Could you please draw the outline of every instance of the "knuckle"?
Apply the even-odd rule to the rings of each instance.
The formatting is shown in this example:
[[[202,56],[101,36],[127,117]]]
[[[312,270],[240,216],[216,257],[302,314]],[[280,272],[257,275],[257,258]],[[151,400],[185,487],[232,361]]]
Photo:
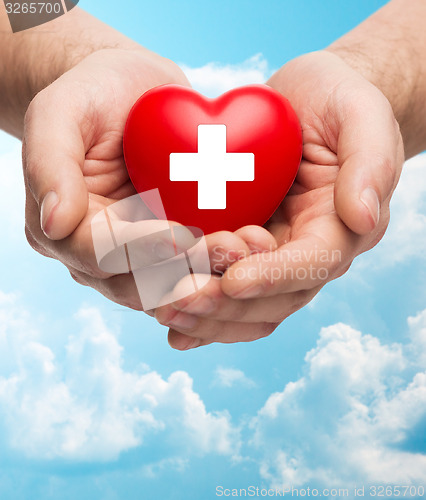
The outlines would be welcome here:
[[[380,167],[384,174],[385,178],[387,182],[390,186],[393,186],[395,177],[396,177],[396,163],[394,159],[389,156],[385,156],[387,157],[382,157],[382,158],[380,162]]]
[[[226,316],[226,320],[233,321],[244,321],[248,316],[250,309],[247,302],[243,300],[234,299],[232,304],[232,308]]]
[[[290,303],[284,303],[284,304],[280,311],[274,319],[278,322],[278,324],[282,322],[290,316],[299,310],[307,305],[316,296],[319,291],[321,287],[316,288],[303,290],[296,292]],[[346,268],[344,272],[347,270]]]
[[[256,329],[251,332],[244,340],[246,342],[252,342],[260,339],[265,338],[272,334],[277,327],[280,323],[279,322],[275,323],[265,322],[256,324]]]
[[[35,250],[37,250],[39,246],[38,242],[35,239],[28,227],[29,226],[25,226],[25,234],[27,241],[31,247]]]
[[[285,309],[277,311],[277,312],[274,316],[274,320],[280,323],[282,322],[289,317],[292,313],[291,308],[285,308]]]
[[[120,305],[128,308],[133,310],[141,312],[144,311],[142,304],[139,298],[137,297],[133,297],[135,298],[120,298],[114,299],[114,303],[115,302]]]
[[[87,281],[82,278],[82,276],[75,273],[71,271],[69,271],[70,273],[70,275],[75,282],[79,284],[84,286],[88,286],[88,285]]]
[[[287,317],[290,316],[304,307],[309,301],[309,299],[303,299],[293,304],[289,309]]]
[[[30,131],[34,124],[34,120],[37,116],[39,110],[44,109],[47,103],[51,100],[48,95],[48,89],[46,88],[39,91],[31,101],[27,108],[24,118],[24,132]]]
[[[341,272],[342,266],[342,262],[340,258],[333,258],[328,262],[327,267],[327,275],[326,279],[320,281],[326,282],[330,281],[330,279]]]
[[[22,145],[22,160],[24,177],[27,179],[34,174],[34,165],[32,161],[31,153],[30,149],[28,145],[28,137],[30,134],[25,130]]]
[[[118,301],[119,304],[136,311],[142,312],[144,309],[142,304],[138,296],[137,296],[132,299],[133,300],[128,300]]]
[[[32,100],[28,106],[24,118],[24,130],[26,131],[31,127],[34,114],[37,109],[38,103],[38,96],[37,96],[32,99]]]
[[[273,323],[265,322],[260,325],[260,326],[258,338],[261,339],[261,338],[265,338],[272,334],[279,324],[280,323]]]
[[[37,191],[37,180],[39,176],[40,167],[43,163],[43,157],[38,153],[29,147],[28,146],[27,135],[23,141],[22,159],[23,167],[23,172],[24,178],[30,191],[36,200],[38,200]]]
[[[82,259],[79,259],[79,264],[78,266],[81,270],[84,273],[95,279],[108,279],[111,275],[101,269],[97,263],[92,261],[86,261]]]
[[[34,250],[40,254],[46,257],[52,257],[51,253],[35,238],[28,227],[29,226],[25,226],[25,235],[28,243],[31,247]]]
[[[116,303],[134,310],[140,311],[144,310],[142,302],[137,289],[135,281],[134,280],[129,273],[125,275],[121,275],[115,276],[102,280],[102,293]]]
[[[273,319],[279,323],[283,322],[285,320],[290,316],[306,305],[309,301],[309,299],[301,299],[294,303],[290,305],[289,305],[281,310],[275,315]]]
[[[315,283],[315,286],[322,286],[328,283],[345,274],[346,270],[345,271],[346,265],[342,263],[337,263],[335,262],[327,268],[327,276],[324,280]]]
[[[75,268],[93,278],[98,279],[106,279],[111,277],[113,273],[109,273],[101,268],[96,258],[90,239],[78,237],[76,235],[72,235],[70,239],[70,245],[72,249],[74,262],[72,264]]]
[[[175,62],[170,59],[166,58],[163,58],[164,67],[167,68],[168,74],[169,79],[170,79],[174,82],[178,83],[182,85],[187,85],[188,83],[187,77],[186,77],[184,73],[181,69]]]
[[[342,268],[337,271],[333,277],[333,279],[335,279],[339,278],[345,274],[350,269],[352,262],[350,262],[350,263],[346,265]]]

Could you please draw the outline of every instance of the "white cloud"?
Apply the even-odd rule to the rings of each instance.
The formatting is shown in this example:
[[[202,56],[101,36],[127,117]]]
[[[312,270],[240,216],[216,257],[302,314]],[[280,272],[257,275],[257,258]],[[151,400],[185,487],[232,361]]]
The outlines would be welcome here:
[[[255,382],[246,376],[243,371],[238,369],[232,368],[227,368],[219,366],[215,371],[215,378],[213,382],[214,386],[215,385],[226,387],[232,387],[235,385],[242,385],[250,387],[254,386]]]
[[[408,260],[412,257],[425,259],[426,237],[426,152],[407,161],[404,166],[400,181],[391,201],[391,220],[387,231],[384,237],[377,247],[366,255],[359,263],[360,267],[371,266],[377,267],[390,266]]]
[[[230,456],[238,455],[241,442],[240,429],[233,425],[229,412],[210,412],[193,388],[192,380],[186,372],[175,372],[167,379],[146,367],[137,372],[128,372],[123,368],[121,347],[114,332],[106,326],[98,309],[82,309],[76,316],[75,334],[67,340],[64,360],[55,345],[45,339],[44,326],[22,308],[18,297],[0,292],[0,440],[15,451],[35,459],[62,459],[80,461],[114,460],[125,450],[167,444],[164,458],[141,469],[144,476],[155,477],[168,468],[184,471],[190,456],[214,453]],[[352,483],[426,482],[426,444],[415,440],[426,427],[426,310],[408,319],[410,338],[407,344],[398,343],[389,345],[342,324],[322,329],[316,348],[307,354],[304,376],[286,386],[283,391],[271,395],[251,423],[251,459],[258,455],[261,476],[275,486],[301,485],[316,482],[327,487]],[[406,164],[391,206],[391,221],[387,234],[378,247],[364,257],[364,265],[391,265],[414,258],[423,258],[426,245],[426,155],[420,155]],[[0,134],[0,209],[4,239],[23,236],[24,200],[19,143]],[[263,81],[272,73],[262,56],[256,56],[241,65],[227,66],[211,63],[201,68],[184,68],[195,88],[208,95],[217,95],[235,86]],[[227,387],[254,384],[240,369],[218,367],[215,384]]]
[[[99,311],[93,308],[80,309],[75,320],[83,326],[76,328],[76,333],[68,338],[64,360],[59,361],[53,348],[43,342],[37,329],[32,327],[34,320],[23,310],[15,297],[2,294],[0,298],[0,330],[1,358],[8,361],[0,366],[0,426],[10,447],[29,457],[37,459],[62,459],[90,461],[107,461],[116,459],[122,451],[145,445],[154,435],[156,447],[165,442],[183,460],[190,455],[219,454],[237,457],[240,444],[239,430],[233,426],[228,412],[208,412],[203,402],[192,387],[192,380],[186,372],[174,372],[166,380],[154,371],[136,372],[125,371],[122,366],[122,348],[113,332],[106,326]],[[161,464],[152,465],[152,470],[161,469]],[[166,454],[165,460],[176,460]]]
[[[15,146],[20,144],[20,141],[12,136],[0,130],[0,155],[6,154],[7,153],[11,150],[15,148]]]
[[[154,463],[142,467],[141,471],[142,475],[150,479],[156,478],[157,477],[166,470],[168,471],[173,470],[177,471],[182,474],[184,473],[188,466],[188,460],[177,457],[172,458],[164,459]]]
[[[410,329],[410,333],[412,341],[411,346],[412,351],[412,356],[417,358],[419,363],[419,367],[426,367],[426,309],[424,311],[413,317],[408,317],[408,324]]]
[[[24,230],[25,194],[22,171],[21,150],[21,143],[17,140],[0,132],[0,216],[3,241],[7,238],[8,241],[18,239],[23,240]]]
[[[247,84],[264,83],[274,71],[268,67],[268,63],[260,53],[239,64],[227,64],[227,65],[211,62],[199,68],[191,68],[183,64],[181,66],[194,89],[209,97],[215,97],[233,88]]]
[[[416,440],[416,434],[426,429],[426,375],[424,362],[426,353],[426,310],[408,320],[411,340],[406,344],[385,344],[369,334],[363,334],[344,324],[338,324],[322,329],[316,347],[306,354],[305,375],[294,382],[288,383],[283,391],[271,395],[251,423],[254,432],[252,442],[262,456],[260,463],[261,475],[275,487],[302,486],[310,483],[326,487],[384,483],[405,484],[417,484],[426,482],[426,443]]]

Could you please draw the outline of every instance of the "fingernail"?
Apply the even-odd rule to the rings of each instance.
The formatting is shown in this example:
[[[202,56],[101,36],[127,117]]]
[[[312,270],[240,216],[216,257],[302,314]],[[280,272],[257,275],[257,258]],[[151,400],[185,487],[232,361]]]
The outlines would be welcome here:
[[[175,256],[176,252],[173,246],[163,241],[160,241],[155,244],[152,249],[153,252],[159,259],[164,260],[169,259]]]
[[[216,305],[212,298],[204,294],[196,298],[195,300],[188,303],[181,307],[179,307],[179,303],[172,304],[175,308],[191,314],[209,314],[215,309]]]
[[[241,299],[254,298],[259,296],[263,291],[263,286],[261,285],[250,285],[250,286],[233,295],[236,298]]]
[[[53,213],[59,202],[59,198],[55,191],[49,191],[45,196],[42,202],[41,209],[40,219],[41,227],[46,236],[49,237],[52,221],[52,217]]]
[[[181,312],[178,312],[167,324],[169,327],[180,330],[188,330],[192,329],[196,326],[199,321],[197,317],[192,315]]]
[[[372,187],[368,187],[360,194],[360,201],[366,206],[370,213],[373,219],[375,226],[377,226],[379,220],[380,212],[380,204],[378,196],[376,191]]]

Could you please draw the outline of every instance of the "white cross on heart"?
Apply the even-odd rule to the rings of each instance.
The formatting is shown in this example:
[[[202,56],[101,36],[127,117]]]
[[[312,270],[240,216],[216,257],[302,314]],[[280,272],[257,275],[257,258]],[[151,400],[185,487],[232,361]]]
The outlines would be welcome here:
[[[230,181],[253,181],[255,177],[254,172],[254,153],[226,153],[226,125],[218,124],[203,124],[198,126],[198,153],[171,153],[169,177],[171,181],[198,181],[198,209],[226,209],[226,183]]]

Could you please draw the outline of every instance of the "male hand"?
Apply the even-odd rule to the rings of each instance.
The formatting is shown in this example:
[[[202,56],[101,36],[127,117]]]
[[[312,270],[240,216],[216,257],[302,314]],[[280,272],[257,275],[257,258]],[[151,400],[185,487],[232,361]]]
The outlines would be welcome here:
[[[205,288],[192,295],[156,310],[156,317],[163,324],[170,326],[169,343],[177,349],[185,349],[217,342],[251,341],[269,334],[287,317],[308,303],[327,282],[345,274],[356,256],[376,245],[383,236],[389,221],[389,201],[398,181],[404,158],[402,139],[389,102],[381,92],[334,54],[324,51],[303,56],[285,65],[267,83],[289,99],[301,122],[304,140],[303,159],[295,182],[289,193],[264,229],[247,227],[236,232],[253,250],[259,237],[264,248],[269,244],[273,251],[256,253],[231,265],[222,276],[215,276]],[[189,289],[189,279],[183,279],[177,286],[179,291]],[[279,247],[274,249],[274,239]]]
[[[26,234],[31,245],[43,255],[57,259],[65,264],[76,281],[94,288],[115,302],[136,309],[142,308],[132,274],[124,272],[117,274],[100,271],[92,242],[91,221],[94,215],[112,203],[135,194],[124,163],[122,148],[123,131],[130,108],[143,92],[157,85],[169,83],[189,85],[183,73],[171,62],[147,51],[108,49],[93,53],[37,95],[31,104],[26,115],[23,145],[23,159],[26,188]],[[235,234],[222,232],[209,237],[209,246],[220,244],[226,250],[232,251],[230,256],[249,254],[247,245]],[[165,227],[160,221],[142,221],[125,228],[127,235],[137,237],[152,233],[157,225],[159,230]],[[144,250],[156,254],[160,242],[152,237],[148,243],[152,247]],[[221,266],[230,265],[221,257]]]

